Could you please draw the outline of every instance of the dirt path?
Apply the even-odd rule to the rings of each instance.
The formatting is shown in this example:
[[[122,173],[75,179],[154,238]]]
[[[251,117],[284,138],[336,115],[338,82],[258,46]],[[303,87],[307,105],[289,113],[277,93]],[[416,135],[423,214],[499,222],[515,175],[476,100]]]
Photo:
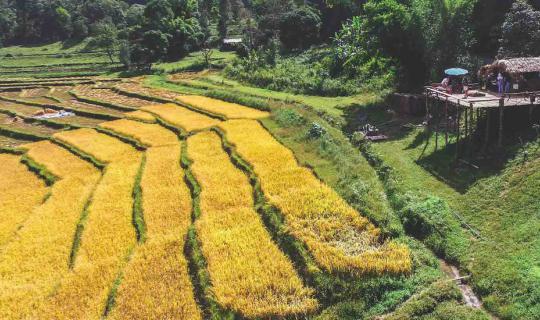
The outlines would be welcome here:
[[[481,309],[485,311],[493,320],[498,320],[498,318],[494,316],[487,310],[483,306],[482,302],[478,296],[474,292],[470,286],[466,282],[467,276],[462,276],[456,266],[452,265],[441,259],[439,259],[441,268],[450,278],[455,280],[462,294],[465,304],[473,308]]]

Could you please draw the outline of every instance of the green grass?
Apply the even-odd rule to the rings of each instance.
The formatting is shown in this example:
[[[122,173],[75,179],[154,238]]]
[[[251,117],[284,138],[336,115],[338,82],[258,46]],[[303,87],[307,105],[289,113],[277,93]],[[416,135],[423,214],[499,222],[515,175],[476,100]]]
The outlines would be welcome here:
[[[99,53],[97,54],[75,54],[52,56],[16,56],[12,58],[5,58],[7,57],[0,58],[0,70],[9,71],[13,68],[22,68],[48,66],[64,66],[68,67],[71,66],[75,67],[80,66],[90,66],[100,64],[111,64],[110,59],[104,54]]]
[[[42,55],[64,53],[72,53],[79,52],[83,51],[86,46],[88,41],[83,41],[79,42],[56,42],[48,44],[39,45],[31,46],[22,46],[24,45],[4,47],[0,48],[0,56],[4,56],[9,53],[15,56],[24,55]]]
[[[379,97],[375,94],[365,94],[353,96],[337,97],[325,97],[296,94],[265,89],[242,84],[237,81],[227,79],[220,75],[216,74],[204,75],[200,78],[193,80],[185,80],[186,85],[191,83],[194,86],[207,86],[212,89],[224,89],[243,94],[256,96],[264,98],[280,100],[286,102],[294,102],[304,104],[313,108],[318,111],[322,111],[334,116],[340,117],[344,115],[344,111],[350,104],[366,104],[378,101]]]
[[[482,297],[487,308],[503,319],[535,319],[540,313],[540,270],[540,194],[540,155],[538,141],[532,143],[519,152],[516,160],[510,160],[501,171],[486,167],[478,170],[464,167],[456,168],[452,165],[453,150],[435,152],[432,137],[422,159],[418,160],[425,145],[417,142],[421,131],[417,129],[396,140],[372,145],[373,149],[379,154],[385,163],[393,168],[399,177],[396,185],[401,191],[425,195],[434,195],[446,201],[452,210],[464,218],[467,223],[480,232],[481,239],[472,239],[471,246],[461,259],[469,262],[461,267],[472,274],[472,286]],[[523,160],[524,150],[528,153],[527,160]]]
[[[204,69],[204,58],[202,52],[192,52],[187,56],[180,60],[175,62],[170,62],[156,63],[152,65],[152,70],[156,72],[169,73],[193,70],[200,70]],[[212,65],[220,67],[224,65],[229,62],[237,56],[234,52],[223,52],[214,49],[211,57],[210,61]]]

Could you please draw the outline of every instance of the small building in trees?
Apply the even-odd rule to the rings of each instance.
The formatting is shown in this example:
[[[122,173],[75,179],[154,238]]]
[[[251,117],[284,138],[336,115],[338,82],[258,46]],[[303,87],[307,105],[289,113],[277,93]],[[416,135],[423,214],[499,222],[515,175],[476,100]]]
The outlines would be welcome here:
[[[499,73],[504,74],[509,76],[512,84],[511,91],[515,93],[533,91],[540,91],[540,57],[526,57],[522,58],[518,58],[502,59],[494,61],[491,65],[487,65],[481,68],[479,72],[480,78],[485,80],[488,82],[487,87],[489,89],[493,87],[493,82]]]

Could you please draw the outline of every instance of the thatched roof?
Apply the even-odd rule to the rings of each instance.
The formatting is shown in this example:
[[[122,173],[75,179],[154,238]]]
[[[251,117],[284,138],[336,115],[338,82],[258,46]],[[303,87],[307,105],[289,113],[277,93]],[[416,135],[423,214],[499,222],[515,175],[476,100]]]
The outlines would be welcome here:
[[[530,58],[521,58],[503,59],[495,61],[492,65],[492,67],[511,73],[521,73],[536,72],[540,72],[540,57],[532,57]]]

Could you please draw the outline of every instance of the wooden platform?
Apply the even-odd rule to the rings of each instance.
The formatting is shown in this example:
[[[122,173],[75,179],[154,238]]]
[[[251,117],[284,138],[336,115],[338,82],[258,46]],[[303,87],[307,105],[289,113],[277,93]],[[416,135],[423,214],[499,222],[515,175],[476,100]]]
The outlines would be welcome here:
[[[464,94],[449,94],[443,91],[439,88],[431,87],[425,87],[425,93],[427,97],[429,97],[463,107],[478,108],[498,108],[502,106],[506,107],[527,106],[540,106],[540,92],[530,92],[505,94],[504,96],[500,97],[492,92],[479,90],[474,90],[486,96],[480,97],[468,97],[466,98]]]

